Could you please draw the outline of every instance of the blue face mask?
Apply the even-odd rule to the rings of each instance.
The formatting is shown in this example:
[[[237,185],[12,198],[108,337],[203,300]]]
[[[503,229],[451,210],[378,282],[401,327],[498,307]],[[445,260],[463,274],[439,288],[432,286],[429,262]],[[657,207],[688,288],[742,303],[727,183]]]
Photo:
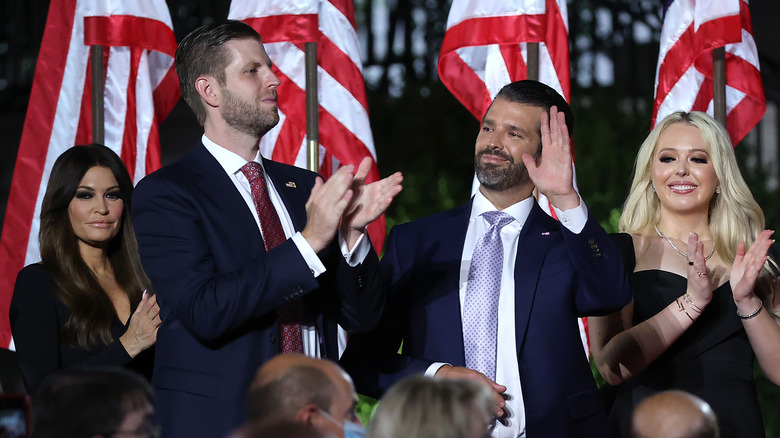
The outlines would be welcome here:
[[[361,424],[349,420],[345,420],[344,423],[340,423],[327,412],[320,408],[320,412],[329,420],[343,429],[344,433],[344,438],[363,438],[366,432],[365,428]]]
[[[366,432],[365,428],[361,424],[347,420],[343,423],[344,434],[345,438],[363,438]]]

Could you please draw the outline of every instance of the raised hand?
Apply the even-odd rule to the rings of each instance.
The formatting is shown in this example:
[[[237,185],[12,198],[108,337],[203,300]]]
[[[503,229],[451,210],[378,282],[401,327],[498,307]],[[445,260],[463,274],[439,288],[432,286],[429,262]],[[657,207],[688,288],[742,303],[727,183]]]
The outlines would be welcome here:
[[[150,347],[156,343],[156,337],[161,321],[159,314],[160,310],[156,300],[156,295],[149,295],[145,290],[142,299],[134,313],[131,315],[126,332],[120,337],[120,341],[131,358],[136,356],[142,351]]]
[[[316,181],[305,207],[307,215],[307,225],[301,233],[315,252],[321,251],[332,241],[338,228],[343,213],[353,197],[353,192],[350,188],[352,182],[354,165],[345,165],[340,168],[324,183],[320,177]]]
[[[359,166],[357,171],[352,180],[351,187],[353,195],[343,214],[340,230],[342,236],[346,241],[350,249],[367,225],[378,218],[388,207],[393,199],[402,189],[401,183],[403,179],[402,173],[397,172],[381,180],[366,185],[365,180],[370,170],[372,162],[371,157],[364,157]]]
[[[564,113],[558,111],[556,107],[552,105],[549,116],[543,111],[540,118],[541,128],[542,154],[538,165],[530,154],[523,154],[522,158],[531,179],[538,191],[546,196],[554,206],[562,210],[567,210],[579,206],[579,197],[574,188],[570,139]]]
[[[690,233],[688,239],[688,246],[687,250],[688,258],[687,278],[688,280],[686,292],[693,302],[692,310],[698,313],[706,307],[712,299],[712,288],[711,281],[708,275],[704,253],[704,246],[702,242],[698,240],[698,235],[695,233]]]
[[[773,233],[773,230],[763,230],[746,253],[745,249],[745,245],[743,241],[738,244],[737,251],[732,267],[729,280],[733,295],[734,300],[741,314],[748,314],[754,311],[758,304],[758,297],[755,296],[754,291],[755,284],[759,274],[766,261],[769,248],[774,241],[770,238]]]

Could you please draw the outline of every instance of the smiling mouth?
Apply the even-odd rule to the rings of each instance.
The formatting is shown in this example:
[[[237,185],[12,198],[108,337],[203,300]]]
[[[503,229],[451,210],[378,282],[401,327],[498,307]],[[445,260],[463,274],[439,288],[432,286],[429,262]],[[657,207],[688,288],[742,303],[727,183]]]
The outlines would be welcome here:
[[[688,193],[696,189],[699,186],[688,184],[674,184],[676,185],[671,185],[669,186],[670,190],[676,193]]]

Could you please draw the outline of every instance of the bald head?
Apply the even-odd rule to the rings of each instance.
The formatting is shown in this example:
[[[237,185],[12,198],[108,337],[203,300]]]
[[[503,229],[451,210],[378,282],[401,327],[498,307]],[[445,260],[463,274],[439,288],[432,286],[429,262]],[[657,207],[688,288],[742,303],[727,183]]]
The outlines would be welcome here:
[[[687,392],[675,390],[669,390],[661,392],[642,401],[636,408],[632,417],[631,434],[632,438],[719,438],[719,432],[716,417],[710,406],[703,400]]]
[[[339,426],[347,419],[352,419],[357,398],[352,381],[347,373],[332,361],[313,358],[298,354],[283,354],[276,356],[268,361],[259,369],[250,385],[247,400],[247,409],[250,420],[264,421],[270,419],[317,423],[323,411],[333,419],[334,426]],[[313,416],[318,416],[317,421],[313,420]]]
[[[281,354],[274,357],[266,362],[259,368],[250,385],[250,391],[277,380],[282,379],[292,370],[300,368],[307,368],[320,371],[334,381],[345,381],[348,385],[353,386],[352,381],[349,375],[337,364],[328,360],[314,358],[295,353],[289,354]]]

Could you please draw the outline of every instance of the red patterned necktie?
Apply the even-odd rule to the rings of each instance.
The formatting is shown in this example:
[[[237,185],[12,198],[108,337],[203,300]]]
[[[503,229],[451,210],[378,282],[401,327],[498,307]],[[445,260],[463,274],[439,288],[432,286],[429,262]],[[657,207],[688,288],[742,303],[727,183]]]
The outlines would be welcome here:
[[[266,251],[269,251],[287,240],[279,218],[269,196],[263,170],[260,164],[256,162],[249,162],[240,169],[249,181],[253,200],[259,217]],[[277,310],[280,332],[280,349],[281,353],[296,352],[303,352],[301,329],[297,314],[297,301],[291,301]]]

